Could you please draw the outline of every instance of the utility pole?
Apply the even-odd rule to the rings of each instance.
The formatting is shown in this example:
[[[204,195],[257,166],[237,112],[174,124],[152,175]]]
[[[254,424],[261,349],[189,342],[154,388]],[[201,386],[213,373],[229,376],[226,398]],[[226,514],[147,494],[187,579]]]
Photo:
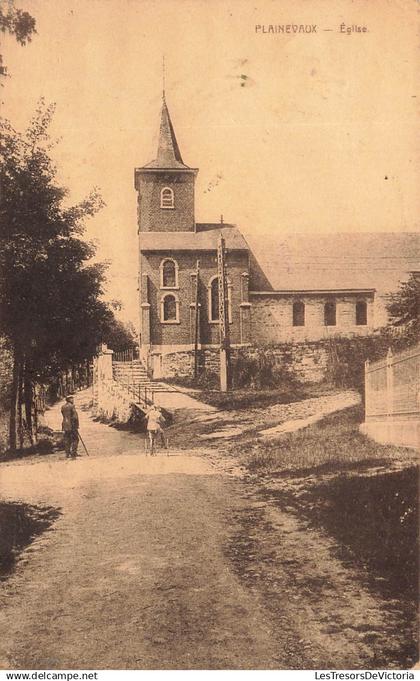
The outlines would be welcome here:
[[[219,313],[220,347],[220,388],[221,392],[227,392],[229,388],[230,378],[230,348],[229,327],[228,298],[226,276],[226,264],[225,260],[226,256],[225,241],[222,234],[219,239],[217,253],[218,275]]]
[[[196,280],[195,303],[195,323],[194,346],[194,379],[197,379],[198,375],[198,349],[199,327],[199,272],[200,262],[201,261],[197,260],[196,265]]]

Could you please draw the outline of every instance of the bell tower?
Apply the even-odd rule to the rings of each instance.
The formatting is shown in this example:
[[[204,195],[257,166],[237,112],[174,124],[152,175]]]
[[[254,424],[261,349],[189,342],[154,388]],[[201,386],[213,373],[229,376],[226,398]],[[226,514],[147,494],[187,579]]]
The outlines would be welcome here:
[[[158,147],[156,159],[144,166],[135,169],[135,188],[138,194],[138,232],[191,232],[195,232],[194,192],[195,178],[199,169],[189,167],[183,162],[166,102],[164,91],[163,93]]]

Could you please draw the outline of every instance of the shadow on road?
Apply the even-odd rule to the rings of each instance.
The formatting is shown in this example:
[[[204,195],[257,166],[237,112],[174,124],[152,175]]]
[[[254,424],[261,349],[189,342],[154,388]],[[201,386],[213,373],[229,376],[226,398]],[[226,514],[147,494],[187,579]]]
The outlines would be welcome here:
[[[55,521],[61,514],[60,509],[49,506],[42,507],[22,503],[0,502],[0,580],[6,579],[15,567],[17,559],[22,550],[33,542],[35,538],[50,528]]]

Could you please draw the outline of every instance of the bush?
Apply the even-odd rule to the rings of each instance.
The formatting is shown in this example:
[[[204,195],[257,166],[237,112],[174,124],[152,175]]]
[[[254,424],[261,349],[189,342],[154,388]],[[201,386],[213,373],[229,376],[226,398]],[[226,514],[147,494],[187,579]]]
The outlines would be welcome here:
[[[299,382],[291,370],[289,366],[285,365],[284,359],[280,360],[279,358],[271,348],[256,348],[250,355],[249,351],[239,350],[232,360],[232,382],[233,388],[244,388],[249,387],[257,389],[268,388],[274,388],[288,386],[297,386]]]
[[[257,348],[252,350],[246,349],[240,349],[232,351],[231,358],[231,380],[233,389],[251,388],[259,390],[266,389],[292,387],[298,387],[299,383],[289,367],[284,362],[284,358],[279,358],[272,348]],[[170,383],[174,383],[187,388],[198,388],[204,390],[218,390],[220,383],[219,373],[214,370],[203,365],[197,379],[187,376],[178,376],[166,380]]]
[[[412,339],[392,328],[387,327],[369,336],[355,336],[351,338],[331,338],[328,343],[328,355],[327,380],[338,388],[353,388],[364,394],[364,366],[366,360],[375,361],[385,357],[390,347],[395,352],[403,350],[412,345]]]

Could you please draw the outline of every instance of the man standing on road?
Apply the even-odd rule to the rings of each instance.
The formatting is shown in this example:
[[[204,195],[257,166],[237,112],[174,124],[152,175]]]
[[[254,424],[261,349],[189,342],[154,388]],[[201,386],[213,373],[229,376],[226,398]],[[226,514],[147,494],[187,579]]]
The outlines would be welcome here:
[[[74,399],[72,395],[66,396],[66,401],[61,410],[63,418],[62,427],[64,434],[64,441],[66,456],[66,458],[76,458],[79,438],[78,434],[79,422],[78,414],[74,404]]]

